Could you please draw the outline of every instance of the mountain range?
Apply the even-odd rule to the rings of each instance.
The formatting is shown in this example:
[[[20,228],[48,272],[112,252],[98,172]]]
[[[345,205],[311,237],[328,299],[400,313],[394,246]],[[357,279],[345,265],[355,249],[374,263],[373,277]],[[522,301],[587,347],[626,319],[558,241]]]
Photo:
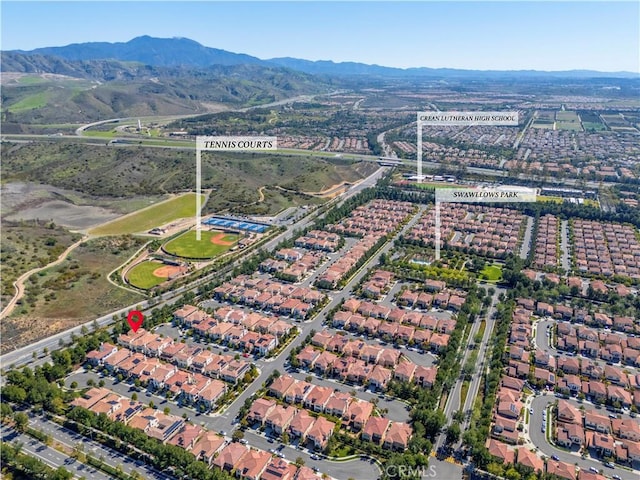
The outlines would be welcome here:
[[[607,77],[630,78],[638,78],[639,74],[630,72],[601,72],[590,70],[551,71],[521,70],[517,71],[477,70],[420,67],[404,69],[353,62],[314,61],[286,57],[263,60],[252,56],[204,46],[193,40],[185,38],[156,38],[144,35],[125,42],[110,43],[104,42],[79,43],[60,47],[48,47],[25,51],[17,50],[13,52],[31,56],[36,55],[53,56],[68,60],[82,61],[111,59],[128,62],[137,62],[147,65],[169,67],[185,66],[194,67],[208,67],[214,65],[254,65],[274,67],[279,66],[306,73],[338,76],[349,75],[357,75],[405,77],[417,77],[486,78],[501,77],[598,78]]]

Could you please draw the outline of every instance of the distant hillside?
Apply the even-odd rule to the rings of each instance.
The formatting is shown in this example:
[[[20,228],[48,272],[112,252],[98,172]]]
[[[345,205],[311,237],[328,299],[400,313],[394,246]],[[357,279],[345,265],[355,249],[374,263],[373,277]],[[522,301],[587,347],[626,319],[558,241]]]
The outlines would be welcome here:
[[[55,56],[68,60],[81,60],[114,59],[122,61],[131,61],[156,66],[178,66],[205,67],[213,65],[269,65],[269,63],[252,56],[234,53],[219,49],[206,47],[195,41],[185,38],[156,38],[144,35],[133,39],[127,42],[110,43],[106,42],[96,42],[73,44],[61,47],[50,47],[40,48],[30,51],[16,51],[23,54]]]
[[[40,55],[29,55],[13,52],[3,52],[1,58],[3,75],[2,84],[2,110],[3,130],[8,133],[15,132],[18,124],[31,123],[45,124],[70,122],[81,123],[122,116],[140,116],[206,113],[211,105],[242,106],[258,105],[306,94],[325,92],[331,88],[330,84],[311,75],[276,66],[248,65],[218,65],[207,67],[163,67],[111,60],[94,60],[78,61]]]
[[[576,79],[599,78],[640,78],[640,74],[629,72],[602,72],[590,70],[550,71],[524,70],[475,70],[444,68],[431,68],[423,67],[402,69],[354,62],[312,61],[285,57],[283,58],[271,58],[269,62],[295,70],[318,75],[366,75],[386,77],[418,77],[468,79],[507,78],[571,78]]]
[[[137,62],[148,65],[164,67],[186,66],[193,67],[205,67],[213,65],[246,65],[279,66],[311,74],[338,76],[420,77],[461,79],[478,78],[571,78],[575,79],[596,78],[639,78],[640,74],[631,72],[601,72],[589,70],[553,71],[555,72],[528,70],[512,71],[484,70],[472,70],[445,68],[432,68],[420,67],[403,69],[355,62],[312,61],[288,57],[263,60],[252,56],[204,46],[197,42],[186,38],[156,38],[144,35],[125,42],[114,43],[96,42],[75,44],[59,47],[49,47],[26,51],[14,51],[28,55],[43,55],[54,56],[67,60],[116,60],[128,62]]]

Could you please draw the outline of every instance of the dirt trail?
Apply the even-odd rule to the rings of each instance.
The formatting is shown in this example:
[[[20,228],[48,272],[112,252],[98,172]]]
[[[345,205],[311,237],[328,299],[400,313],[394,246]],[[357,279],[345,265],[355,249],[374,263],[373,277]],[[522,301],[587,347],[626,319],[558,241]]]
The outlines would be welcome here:
[[[31,275],[59,264],[66,259],[69,254],[82,243],[89,239],[89,235],[84,237],[68,247],[56,260],[42,267],[39,267],[26,272],[22,275],[13,283],[17,293],[14,296],[6,305],[0,314],[0,318],[4,318],[10,314],[19,300],[24,296],[25,290],[24,285],[26,281]]]

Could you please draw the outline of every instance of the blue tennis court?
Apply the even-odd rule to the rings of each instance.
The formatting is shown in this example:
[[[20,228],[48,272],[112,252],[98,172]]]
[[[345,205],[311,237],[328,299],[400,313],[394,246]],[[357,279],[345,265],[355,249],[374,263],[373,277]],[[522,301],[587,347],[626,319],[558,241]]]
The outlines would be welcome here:
[[[268,229],[268,225],[261,224],[250,222],[231,219],[226,218],[222,217],[213,217],[203,222],[205,225],[223,227],[223,228],[236,229],[248,231],[258,233],[262,233]]]

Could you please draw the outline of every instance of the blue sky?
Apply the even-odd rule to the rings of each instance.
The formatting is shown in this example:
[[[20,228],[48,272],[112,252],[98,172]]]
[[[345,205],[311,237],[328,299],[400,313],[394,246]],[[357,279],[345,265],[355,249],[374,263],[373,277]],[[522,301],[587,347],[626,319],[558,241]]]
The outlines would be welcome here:
[[[83,1],[61,2],[1,1],[2,50],[28,49],[92,41],[122,42],[144,34],[159,37],[188,37],[207,46],[253,55],[263,59],[286,56],[316,60],[353,61],[398,67],[444,67],[478,69],[526,69],[549,70],[587,69],[606,71],[640,71],[640,3],[636,1],[612,2],[589,1],[585,2],[478,2],[381,2],[208,2],[147,1],[139,2],[95,2]]]

